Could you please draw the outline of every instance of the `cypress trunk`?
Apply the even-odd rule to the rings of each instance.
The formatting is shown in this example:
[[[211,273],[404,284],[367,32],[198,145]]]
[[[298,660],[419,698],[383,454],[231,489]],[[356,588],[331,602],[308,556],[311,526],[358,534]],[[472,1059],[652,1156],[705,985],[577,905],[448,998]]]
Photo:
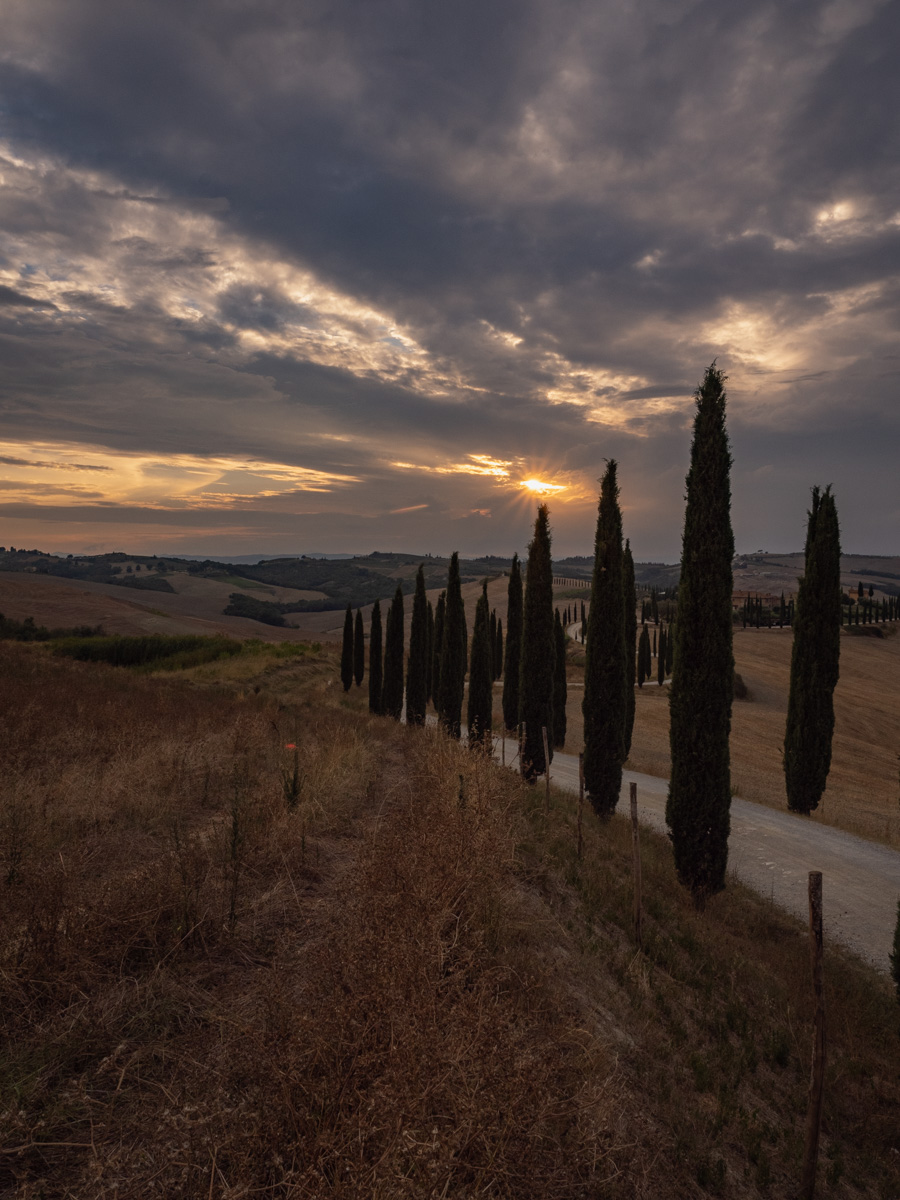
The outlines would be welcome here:
[[[498,617],[494,649],[495,679],[499,680],[503,672],[503,653],[504,649],[502,620]]]
[[[445,611],[446,593],[442,591],[438,599],[434,617],[434,629],[432,659],[432,676],[431,695],[435,710],[439,712],[440,690],[440,668]]]
[[[469,742],[472,747],[489,748],[491,743],[493,687],[493,648],[491,637],[486,581],[477,604],[472,638],[467,715]]]
[[[406,693],[406,721],[408,725],[424,726],[427,701],[427,653],[428,631],[428,606],[425,591],[423,567],[420,563],[416,577],[411,624]]]
[[[340,672],[344,692],[348,692],[353,682],[354,656],[354,626],[352,610],[349,603],[346,610],[343,631]]]
[[[435,618],[432,603],[427,601],[427,636],[426,659],[426,703],[431,700],[433,683],[434,649],[435,625]]]
[[[519,719],[519,687],[522,633],[523,589],[517,553],[513,558],[508,585],[508,609],[502,702],[504,725],[507,730],[516,729]]]
[[[449,734],[456,738],[460,738],[462,705],[465,683],[467,648],[467,637],[465,613],[461,592],[458,552],[453,552],[450,563],[444,617],[440,672],[440,693],[439,714],[441,722]]]
[[[555,644],[555,668],[554,677],[552,746],[557,749],[562,749],[565,744],[567,728],[567,716],[566,635],[558,608],[555,614],[554,630]]]
[[[657,665],[657,678],[659,686],[663,686],[666,675],[665,669],[666,647],[666,643],[667,637],[665,627],[662,627],[659,635],[659,641]]]
[[[651,675],[651,658],[648,628],[645,624],[641,630],[638,646],[638,654],[637,667],[638,685],[641,689],[644,683]]]
[[[522,624],[522,643],[519,682],[519,718],[523,725],[522,763],[524,778],[531,783],[550,767],[545,761],[542,730],[546,726],[550,753],[552,761],[553,704],[555,645],[553,626],[551,543],[548,507],[542,503],[539,507],[526,568]]]
[[[630,673],[626,647],[625,568],[616,461],[609,460],[601,484],[595,540],[594,570],[587,628],[584,695],[582,706],[584,718],[584,772],[585,788],[596,813],[603,818],[611,816],[618,802],[625,756],[625,741]]]
[[[790,686],[783,760],[789,809],[807,815],[817,807],[824,791],[830,766],[834,720],[833,694],[839,675],[841,599],[839,526],[834,498],[829,487],[822,494],[817,487],[812,489],[812,503],[808,518],[804,576],[799,580],[792,651]]]
[[[697,402],[687,492],[670,703],[671,776],[666,811],[678,877],[691,890],[696,906],[725,887],[731,803],[729,741],[734,672],[731,605],[734,544],[730,518],[730,452],[725,423],[725,376],[712,364],[695,394]]]
[[[376,600],[373,609],[370,629],[369,652],[369,710],[375,714],[383,714],[383,658],[382,625],[380,601]]]
[[[396,720],[400,719],[403,705],[404,651],[404,605],[401,587],[398,585],[388,613],[385,636],[383,699],[383,712]]]
[[[354,679],[357,686],[361,686],[364,677],[365,667],[365,643],[363,622],[361,611],[357,608],[354,627]]]
[[[624,555],[625,647],[627,662],[627,680],[624,748],[626,760],[630,753],[635,715],[636,649],[637,626],[635,577],[633,556],[630,547],[630,543],[626,538]]]

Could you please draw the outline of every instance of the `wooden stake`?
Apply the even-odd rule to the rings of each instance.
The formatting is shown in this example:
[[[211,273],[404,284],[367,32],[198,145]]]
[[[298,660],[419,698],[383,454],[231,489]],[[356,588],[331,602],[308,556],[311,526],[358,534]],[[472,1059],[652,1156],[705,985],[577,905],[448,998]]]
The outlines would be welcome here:
[[[545,764],[545,777],[546,781],[545,800],[545,810],[549,813],[550,805],[550,761],[547,730],[546,726],[542,726],[542,734]]]
[[[814,1194],[823,1098],[826,1057],[823,952],[822,889],[822,872],[812,871],[808,879],[810,953],[815,1004],[814,1044],[810,1082],[803,1172],[800,1193],[801,1200],[813,1200]]]
[[[518,751],[520,775],[524,778],[525,774],[523,752],[523,726],[521,722],[518,725]]]
[[[642,949],[642,889],[641,866],[637,808],[637,787],[636,782],[630,782],[630,803],[632,834],[634,871],[634,887],[633,918],[635,935],[638,946]]]
[[[584,794],[584,758],[583,752],[578,755],[579,767],[579,796],[577,814],[577,857],[580,862],[583,857],[583,816]]]

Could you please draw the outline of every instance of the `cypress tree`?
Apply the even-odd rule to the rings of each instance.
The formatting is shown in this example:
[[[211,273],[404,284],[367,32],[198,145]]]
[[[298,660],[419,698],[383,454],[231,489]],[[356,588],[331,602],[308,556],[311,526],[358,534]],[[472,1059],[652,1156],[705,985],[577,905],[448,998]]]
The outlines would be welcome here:
[[[461,591],[458,552],[454,551],[450,561],[443,628],[440,673],[440,698],[438,707],[440,720],[449,734],[456,738],[460,738],[462,704],[465,686],[467,639],[465,612]]]
[[[654,628],[652,643],[652,648],[651,657],[657,657],[657,634]]]
[[[498,616],[494,648],[495,678],[499,680],[502,675],[503,669],[503,650],[504,652],[502,620]]]
[[[382,701],[383,697],[383,658],[382,625],[380,601],[376,600],[373,609],[370,628],[369,653],[369,711],[375,714],[383,713]]]
[[[467,715],[467,722],[470,745],[474,747],[489,748],[491,743],[493,693],[493,647],[491,639],[487,591],[487,584],[485,580],[482,592],[477,604],[472,638]]]
[[[352,610],[349,602],[346,610],[343,631],[340,673],[344,691],[348,692],[353,682],[354,658],[354,627]]]
[[[657,664],[657,678],[659,686],[663,686],[665,679],[666,631],[664,626],[660,629],[659,640],[659,644]]]
[[[427,601],[427,635],[426,658],[426,703],[431,700],[432,694],[434,655],[435,620],[432,603]]]
[[[398,584],[395,595],[388,613],[385,635],[383,697],[383,712],[399,721],[403,705],[404,651],[404,604],[401,586]]]
[[[436,712],[439,708],[440,692],[440,668],[446,600],[446,592],[442,591],[439,596],[435,610],[432,667],[432,681],[431,696]]]
[[[427,653],[428,631],[428,606],[425,590],[423,565],[420,563],[416,577],[411,624],[406,689],[406,721],[408,725],[424,726],[427,701]]]
[[[638,686],[642,688],[644,681],[650,678],[651,670],[651,659],[649,635],[647,626],[645,624],[641,630],[638,646],[637,668]]]
[[[551,544],[548,506],[540,504],[526,566],[523,608],[521,654],[519,684],[519,716],[523,726],[522,760],[524,778],[531,783],[549,768],[544,755],[542,728],[546,727],[549,753],[552,761],[553,701],[555,646],[553,627]]]
[[[634,564],[629,540],[626,539],[624,554],[625,647],[627,662],[626,714],[625,725],[625,759],[630,753],[635,715],[636,645],[637,629],[636,594]]]
[[[489,633],[493,674],[493,678],[497,678],[496,662],[495,658],[496,640],[496,633],[497,619],[496,612],[493,608],[490,613]]]
[[[584,787],[598,816],[608,819],[614,811],[619,797],[625,752],[628,688],[630,675],[625,637],[626,624],[625,601],[625,568],[616,461],[609,460],[601,484],[595,540],[595,556],[587,631],[583,702],[584,730]]]
[[[730,518],[730,452],[725,423],[725,375],[712,364],[695,394],[697,402],[687,492],[670,703],[671,776],[666,811],[677,873],[682,883],[691,890],[696,906],[702,907],[707,897],[724,888],[730,826],[730,770],[729,741],[734,670],[731,609],[734,542]]]
[[[518,556],[514,554],[508,584],[508,608],[502,704],[504,724],[507,730],[516,729],[519,719],[519,686],[522,634],[523,592]]]
[[[552,746],[557,749],[562,749],[565,744],[567,728],[567,718],[566,635],[558,608],[555,614],[554,630],[555,642],[555,662],[553,700],[553,726],[552,735],[548,732],[548,737],[552,736]]]
[[[822,493],[814,486],[808,520],[804,575],[799,581],[791,663],[791,677],[783,760],[789,809],[807,815],[818,806],[829,773],[834,722],[833,694],[839,674],[840,630],[840,552],[838,519],[834,500],[829,487]]]
[[[357,609],[354,628],[354,678],[357,686],[361,686],[365,670],[365,645],[363,621],[361,611]]]

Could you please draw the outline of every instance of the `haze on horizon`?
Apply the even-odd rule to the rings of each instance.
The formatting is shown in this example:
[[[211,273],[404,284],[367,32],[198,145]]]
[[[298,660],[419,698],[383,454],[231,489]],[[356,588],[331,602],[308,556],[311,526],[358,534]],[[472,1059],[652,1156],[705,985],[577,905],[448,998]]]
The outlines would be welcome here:
[[[900,282],[900,80],[893,57],[900,40],[900,7],[885,0],[802,0],[788,6],[708,0],[554,0],[425,6],[409,0],[317,6],[285,0],[154,0],[24,0],[7,5],[0,88],[5,118],[0,146],[0,400],[0,543],[65,551],[228,555],[391,550],[509,554],[527,544],[538,494],[549,497],[555,556],[592,552],[598,481],[605,458],[618,458],[625,531],[639,560],[678,561],[695,386],[713,358],[727,373],[737,549],[801,550],[810,486],[833,484],[846,550],[896,554],[900,513],[897,479]]]

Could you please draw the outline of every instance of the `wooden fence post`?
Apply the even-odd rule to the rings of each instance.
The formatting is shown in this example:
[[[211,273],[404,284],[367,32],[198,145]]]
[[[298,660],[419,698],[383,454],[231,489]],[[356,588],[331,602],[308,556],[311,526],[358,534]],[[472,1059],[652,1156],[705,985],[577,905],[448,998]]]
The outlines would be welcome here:
[[[584,794],[584,758],[583,752],[578,755],[579,767],[579,794],[577,814],[577,857],[580,862],[583,857],[583,816]]]
[[[523,726],[521,722],[517,726],[518,731],[517,735],[518,739],[518,752],[520,776],[524,777],[525,772],[524,768],[523,749]]]
[[[550,806],[550,761],[547,730],[546,726],[542,726],[542,736],[545,761],[545,778],[546,782],[545,793],[545,811],[549,812]]]
[[[642,892],[641,863],[638,824],[637,805],[637,787],[636,782],[630,782],[630,803],[632,834],[634,873],[634,886],[633,919],[636,939],[638,946],[642,949]]]
[[[814,1044],[810,1082],[803,1170],[800,1194],[801,1200],[813,1200],[814,1194],[823,1098],[826,1055],[823,951],[822,872],[812,871],[808,878],[810,953],[815,1004]]]

